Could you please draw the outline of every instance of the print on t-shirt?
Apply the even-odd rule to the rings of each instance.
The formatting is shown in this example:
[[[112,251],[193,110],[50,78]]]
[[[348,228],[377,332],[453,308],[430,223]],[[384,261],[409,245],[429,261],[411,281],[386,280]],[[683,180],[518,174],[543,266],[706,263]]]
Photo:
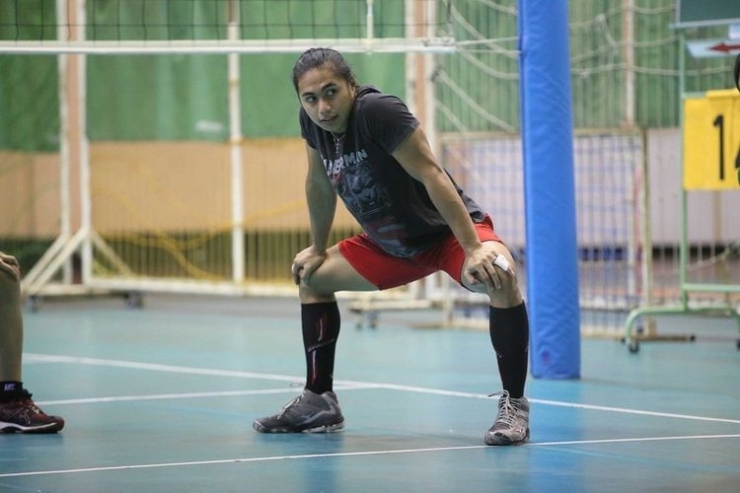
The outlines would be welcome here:
[[[386,251],[395,251],[397,255],[413,255],[414,249],[405,249],[402,240],[403,229],[393,214],[393,206],[389,194],[379,181],[374,179],[373,170],[367,159],[367,152],[363,149],[358,151],[347,153],[335,160],[324,159],[324,164],[328,176],[339,196],[343,201],[349,211],[365,229],[374,232],[373,237]]]

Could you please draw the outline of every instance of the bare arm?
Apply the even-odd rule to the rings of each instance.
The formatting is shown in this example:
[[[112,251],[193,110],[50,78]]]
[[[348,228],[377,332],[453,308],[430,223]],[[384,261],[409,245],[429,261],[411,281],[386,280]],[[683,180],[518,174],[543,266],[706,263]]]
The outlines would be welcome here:
[[[336,209],[337,196],[326,174],[320,153],[306,144],[308,163],[308,169],[305,186],[306,195],[309,212],[312,243],[309,247],[296,254],[291,269],[294,282],[299,285],[301,281],[308,283],[312,274],[326,259],[329,238]]]
[[[472,221],[466,208],[453,183],[433,155],[425,135],[418,127],[411,135],[403,141],[392,155],[409,174],[424,185],[431,200],[447,223],[466,254],[466,270],[464,276],[470,284],[485,283],[490,289],[501,289],[501,280],[493,266],[497,265],[509,275],[513,276],[514,272],[508,268],[509,261],[499,257],[499,252],[506,249],[491,242],[484,244],[479,240]]]
[[[305,189],[310,218],[311,233],[314,248],[319,252],[324,252],[328,246],[328,240],[335,214],[337,197],[327,177],[320,154],[317,150],[306,145],[308,161],[308,171],[306,180]]]
[[[393,156],[411,176],[422,183],[425,187],[433,203],[452,230],[467,255],[481,246],[468,212],[456,189],[446,173],[437,162],[430,148],[425,135],[421,128],[417,128],[411,135],[402,142],[393,154]]]

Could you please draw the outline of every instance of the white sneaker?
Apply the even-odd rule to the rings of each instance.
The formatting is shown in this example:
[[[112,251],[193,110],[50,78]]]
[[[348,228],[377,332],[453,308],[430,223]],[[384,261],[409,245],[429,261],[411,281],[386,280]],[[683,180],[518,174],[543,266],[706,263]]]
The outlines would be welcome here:
[[[527,397],[515,398],[511,398],[507,390],[503,392],[498,404],[498,414],[493,425],[485,434],[484,440],[487,445],[515,445],[525,443],[529,438],[529,403]]]

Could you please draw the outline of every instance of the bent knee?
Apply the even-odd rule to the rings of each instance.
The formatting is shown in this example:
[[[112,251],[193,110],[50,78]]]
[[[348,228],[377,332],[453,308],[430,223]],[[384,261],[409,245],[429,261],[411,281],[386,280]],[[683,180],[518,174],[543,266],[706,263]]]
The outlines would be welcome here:
[[[327,291],[320,288],[321,284],[313,285],[308,285],[302,282],[299,286],[299,295],[301,303],[305,304],[310,303],[316,303],[331,302],[336,300],[335,292]]]
[[[506,287],[502,286],[501,290],[493,290],[493,292],[489,294],[491,305],[498,308],[509,308],[517,306],[523,302],[523,298],[516,282],[510,284]]]
[[[491,305],[498,308],[508,308],[517,306],[523,302],[523,298],[520,291],[517,278],[514,276],[504,275],[500,276],[501,284],[500,289],[490,288],[485,284],[478,284],[470,288],[472,291],[488,295]]]

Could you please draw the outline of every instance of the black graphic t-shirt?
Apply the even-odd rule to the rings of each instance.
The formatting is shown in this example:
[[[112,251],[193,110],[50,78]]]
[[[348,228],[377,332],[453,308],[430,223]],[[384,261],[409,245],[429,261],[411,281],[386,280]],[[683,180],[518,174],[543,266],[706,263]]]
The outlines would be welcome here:
[[[327,174],[335,190],[368,237],[390,254],[398,257],[409,258],[423,251],[451,232],[445,221],[432,203],[422,183],[411,177],[393,157],[392,153],[420,124],[398,97],[385,94],[370,86],[361,86],[358,91],[345,134],[338,138],[316,125],[301,107],[299,118],[303,137],[311,147],[319,151]],[[454,184],[474,222],[481,222],[485,215],[481,208]]]

